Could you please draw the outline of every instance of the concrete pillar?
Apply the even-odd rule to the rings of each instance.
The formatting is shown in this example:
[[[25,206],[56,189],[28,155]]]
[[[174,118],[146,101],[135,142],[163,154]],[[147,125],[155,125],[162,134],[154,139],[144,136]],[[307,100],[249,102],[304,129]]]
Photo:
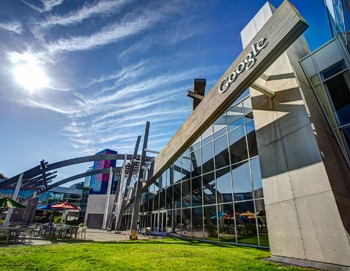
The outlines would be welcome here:
[[[270,77],[267,81],[258,78],[258,83],[275,92],[275,97],[271,98],[251,89],[252,103],[259,155],[261,166],[265,204],[270,246],[272,258],[276,260],[317,267],[323,269],[344,270],[350,266],[350,256],[349,235],[346,228],[337,204],[337,188],[347,189],[346,180],[350,175],[349,169],[341,160],[341,155],[334,140],[323,115],[298,63],[298,59],[308,53],[307,44],[302,36],[264,72]],[[246,27],[242,32],[243,45],[247,44],[273,12],[271,8],[267,3]],[[349,198],[342,197],[344,206],[349,206]]]

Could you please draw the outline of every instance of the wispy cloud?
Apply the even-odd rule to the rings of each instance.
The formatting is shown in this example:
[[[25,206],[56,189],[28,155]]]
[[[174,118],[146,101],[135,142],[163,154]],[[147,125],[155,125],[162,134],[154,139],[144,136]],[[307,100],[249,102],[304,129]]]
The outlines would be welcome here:
[[[27,106],[38,108],[40,108],[52,111],[65,115],[71,115],[77,113],[77,110],[61,107],[57,106],[47,103],[33,100],[28,98],[29,99],[24,99],[19,101],[19,103],[21,103]]]
[[[180,5],[178,5],[167,3],[162,6],[157,8],[157,10],[147,9],[141,11],[137,10],[132,13],[126,15],[122,21],[105,27],[91,35],[87,36],[76,36],[66,39],[60,39],[54,42],[52,42],[46,45],[46,49],[50,54],[54,54],[66,51],[67,52],[91,50],[102,46],[120,41],[126,38],[139,33],[145,30],[166,18],[169,14],[173,14],[184,8]]]
[[[37,23],[38,27],[42,29],[47,29],[56,26],[63,26],[74,25],[80,23],[89,18],[96,16],[106,15],[116,13],[125,5],[132,1],[120,0],[115,0],[113,1],[104,1],[98,2],[91,6],[86,4],[80,9],[76,11],[69,12],[68,14],[60,15],[51,15],[46,18],[46,20]]]
[[[145,17],[141,18],[141,17],[133,21],[128,22],[124,25],[116,24],[108,27],[90,36],[81,36],[73,37],[69,39],[61,39],[55,42],[51,43],[46,46],[47,51],[51,54],[55,54],[64,51],[83,51],[93,49],[105,45],[116,42],[141,31],[145,29],[150,26],[154,22],[154,18]]]
[[[0,22],[0,29],[10,32],[13,32],[17,34],[21,34],[23,31],[22,24],[20,22],[16,21],[12,22]]]
[[[30,7],[34,10],[40,13],[47,12],[51,11],[54,7],[61,5],[64,1],[65,0],[42,0],[40,1],[42,6],[43,7],[39,7],[27,2],[28,1],[22,0],[21,0],[23,3]]]

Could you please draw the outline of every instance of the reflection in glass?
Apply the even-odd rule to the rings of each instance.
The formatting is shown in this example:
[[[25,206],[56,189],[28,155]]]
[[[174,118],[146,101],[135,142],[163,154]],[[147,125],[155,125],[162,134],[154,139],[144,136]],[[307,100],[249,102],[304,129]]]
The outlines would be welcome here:
[[[262,180],[261,173],[259,158],[257,157],[256,157],[250,161],[251,168],[252,172],[253,181],[254,191],[254,195],[255,199],[259,198],[263,198]]]
[[[201,160],[200,149],[198,149],[190,153],[191,164],[192,172],[192,177],[199,176],[201,173]]]
[[[182,209],[182,222],[183,226],[182,231],[182,236],[189,237],[191,237],[192,233],[191,224],[192,226],[191,219],[191,209],[189,208],[185,209]]]
[[[192,179],[192,206],[198,206],[202,205],[202,186],[201,177],[196,177]]]
[[[173,220],[173,214],[172,210],[167,210],[167,219],[166,228],[167,226],[166,232],[169,234],[173,234],[173,222],[172,224]]]
[[[205,206],[203,207],[204,217],[204,238],[210,240],[218,240],[217,220],[217,212],[215,204],[210,206]]]
[[[232,192],[232,185],[231,178],[230,169],[231,168],[227,167],[216,172],[217,195],[217,201],[218,203],[231,202],[233,201]]]
[[[219,138],[214,141],[214,145],[215,163],[216,169],[218,169],[229,165],[228,145],[227,138],[225,134],[224,136],[223,136]]]
[[[210,174],[203,175],[203,204],[216,204],[216,184],[214,176],[214,173],[208,173]]]
[[[175,204],[174,208],[181,208],[181,183],[176,183],[174,186],[174,191],[173,189],[174,197],[174,206]]]
[[[181,160],[177,160],[177,162],[176,160],[173,166],[174,174],[174,182],[182,181],[181,180],[182,176],[181,171]]]
[[[266,217],[264,200],[257,200],[255,201],[256,209],[256,214],[259,232],[259,237],[260,245],[263,246],[269,246],[268,233]]]
[[[166,193],[165,195],[166,191],[167,190],[163,189],[162,190],[159,196],[159,209],[162,210],[160,209],[165,209],[165,205]]]
[[[188,179],[190,179],[191,165],[191,161],[190,154],[187,155],[182,158],[182,178],[183,180]]]
[[[250,244],[254,245],[258,245],[258,241],[256,221],[256,217],[254,209],[254,205],[253,201],[247,201],[249,202],[245,202],[237,203],[235,204],[236,216],[236,223],[237,235],[238,243]]]
[[[237,164],[232,166],[232,172],[231,170],[233,182],[234,198],[235,201],[247,200],[252,199],[252,188],[250,174],[249,165],[248,161],[243,163]]]
[[[245,137],[244,127],[242,126],[238,128],[230,132],[229,132],[230,152],[231,159],[231,163],[235,163],[239,162],[248,158],[246,142]]]
[[[233,204],[226,204],[222,205],[218,205],[218,220],[219,236],[219,240],[225,242],[236,242],[235,227],[235,218]]]
[[[191,181],[189,180],[182,182],[182,207],[191,207],[191,195],[192,197],[191,188]]]
[[[174,232],[173,230],[174,235],[179,235],[180,237],[182,229],[181,213],[181,209],[176,209],[178,210],[173,210]]]
[[[209,143],[209,144],[203,146],[202,149],[203,168],[203,173],[209,172],[214,170],[213,153],[213,143]]]
[[[202,207],[197,207],[199,208],[192,208],[192,238],[204,239],[203,238],[203,216]]]

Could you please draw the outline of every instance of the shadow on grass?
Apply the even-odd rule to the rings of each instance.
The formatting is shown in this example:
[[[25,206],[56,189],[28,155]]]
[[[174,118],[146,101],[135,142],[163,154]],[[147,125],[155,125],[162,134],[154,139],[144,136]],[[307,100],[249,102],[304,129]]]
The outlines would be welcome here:
[[[214,247],[237,248],[243,248],[241,249],[251,248],[258,249],[256,250],[268,251],[268,249],[264,248],[256,247],[252,247],[234,244],[232,244],[212,242],[204,240],[188,240],[180,238],[168,237],[164,237],[162,238],[158,238],[136,240],[116,241],[109,241],[105,242],[97,241],[93,241],[93,243],[97,243],[104,244],[106,243],[111,244],[142,245],[143,244],[148,245],[152,244],[157,245],[176,245],[197,246],[207,246]]]

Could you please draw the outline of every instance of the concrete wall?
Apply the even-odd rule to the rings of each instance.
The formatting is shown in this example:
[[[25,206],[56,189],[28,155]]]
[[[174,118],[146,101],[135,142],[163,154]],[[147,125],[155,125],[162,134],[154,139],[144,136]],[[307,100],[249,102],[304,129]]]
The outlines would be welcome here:
[[[270,98],[252,89],[251,93],[258,147],[261,165],[266,212],[272,258],[285,261],[329,269],[334,269],[344,270],[350,266],[350,250],[348,234],[344,226],[337,204],[334,187],[338,185],[343,186],[350,174],[341,161],[341,156],[322,113],[301,69],[298,60],[309,52],[304,38],[300,38],[266,70],[266,74],[270,76],[268,82],[258,78],[258,83],[264,85],[275,92],[277,96]],[[260,12],[261,16],[255,17],[241,33],[244,47],[249,40],[256,35],[260,24],[265,23],[271,14],[269,5],[265,5]]]
[[[88,199],[85,218],[85,222],[89,228],[88,224],[92,225],[101,225],[102,228],[102,221],[101,222],[97,222],[91,221],[91,218],[99,219],[99,220],[103,220],[104,212],[105,212],[107,195],[106,194],[102,195],[96,194],[90,194],[88,198]],[[114,201],[115,196],[113,193],[110,197],[108,209],[110,213],[111,212]],[[96,226],[92,226],[95,228],[96,228]],[[90,214],[90,219],[89,217]]]

